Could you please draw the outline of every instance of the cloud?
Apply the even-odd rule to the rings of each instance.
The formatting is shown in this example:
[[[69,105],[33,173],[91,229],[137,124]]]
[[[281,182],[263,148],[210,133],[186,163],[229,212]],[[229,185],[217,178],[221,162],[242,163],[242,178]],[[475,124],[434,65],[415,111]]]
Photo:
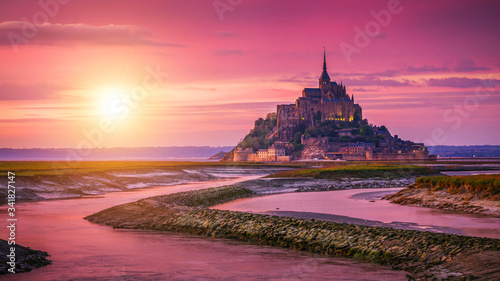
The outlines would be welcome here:
[[[191,87],[187,87],[181,88],[185,90],[202,91],[216,91],[216,88],[210,87],[199,87],[189,86]]]
[[[229,50],[216,50],[213,52],[215,56],[222,56],[237,55],[241,56],[247,53],[242,50],[238,49],[231,49]]]
[[[79,43],[101,45],[147,45],[171,47],[184,47],[182,45],[171,43],[151,41],[152,34],[146,29],[131,25],[116,25],[94,26],[83,24],[53,24],[47,23],[40,25],[33,25],[25,22],[17,21],[0,22],[0,45],[9,45],[22,43],[48,45],[59,45]]]
[[[397,101],[392,102],[390,101],[383,101],[385,102],[369,103],[369,106],[364,107],[370,110],[381,110],[402,109],[408,109],[423,108],[427,108],[436,106],[424,101],[414,101],[410,102],[406,101],[405,102]]]
[[[353,88],[349,90],[352,90],[350,91],[361,92],[375,91],[379,91],[374,89],[357,88]]]
[[[57,86],[45,84],[29,85],[5,84],[0,84],[0,100],[41,100],[53,98],[57,98],[59,96],[58,92],[64,89],[62,86]]]
[[[39,123],[41,122],[45,123],[48,122],[61,121],[60,119],[46,118],[20,118],[16,119],[0,119],[0,123],[31,123],[35,122]]]
[[[453,69],[457,72],[470,72],[486,70],[490,70],[490,68],[486,67],[484,67],[476,66],[474,61],[464,58],[459,60],[457,66]]]
[[[471,88],[480,86],[483,87],[494,87],[500,85],[500,80],[496,79],[487,79],[489,80],[473,78],[459,77],[448,77],[450,78],[436,79],[430,79],[426,80],[428,86],[437,87],[442,87],[465,88]]]
[[[357,78],[332,79],[332,81],[338,80],[337,83],[343,82],[342,83],[347,86],[385,86],[390,87],[413,86],[410,80],[404,79],[400,81],[393,79],[381,79],[378,77],[392,77],[397,75],[400,72],[396,70],[386,70],[382,72],[368,73],[330,73],[330,77],[360,77]],[[316,81],[319,77],[314,76],[307,72],[303,72],[298,74],[291,77],[286,76],[278,80],[280,82],[308,83],[311,83],[311,81]],[[366,89],[362,89],[358,88],[357,91],[367,91]]]
[[[311,81],[315,81],[319,78],[315,76],[314,77],[308,72],[301,72],[301,73],[294,75],[290,77],[286,76],[281,77],[283,78],[278,79],[278,82],[282,82],[301,83],[311,83]]]
[[[252,102],[244,103],[246,102],[236,103],[230,103],[207,105],[189,105],[173,106],[170,108],[174,108],[184,112],[198,113],[202,111],[212,111],[216,112],[225,111],[231,111],[260,109],[264,109],[272,107],[276,107],[277,104],[282,104],[278,101],[273,102]]]
[[[412,81],[405,79],[400,80],[390,79],[381,79],[374,77],[362,77],[364,78],[351,79],[349,78],[344,80],[343,83],[344,85],[353,86],[378,86],[393,87],[414,86],[414,84]]]
[[[331,76],[335,76],[354,77],[360,76],[367,77],[393,77],[399,74],[401,72],[397,70],[385,70],[381,72],[363,73],[340,73],[336,72],[330,73]]]
[[[22,109],[39,110],[76,110],[81,109],[86,107],[78,106],[36,106],[34,107],[16,107],[12,109]]]
[[[227,37],[232,37],[236,36],[236,33],[228,31],[219,31],[214,34],[218,37],[226,38]]]
[[[444,66],[439,67],[430,65],[422,65],[424,66],[416,67],[411,66],[407,67],[407,71],[412,73],[427,72],[442,72],[449,71],[448,67]]]

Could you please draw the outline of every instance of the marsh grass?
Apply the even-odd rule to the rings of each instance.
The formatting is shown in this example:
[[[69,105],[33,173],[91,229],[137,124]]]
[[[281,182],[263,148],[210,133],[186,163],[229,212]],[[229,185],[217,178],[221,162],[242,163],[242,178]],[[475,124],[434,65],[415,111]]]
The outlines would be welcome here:
[[[479,198],[493,200],[497,201],[500,200],[500,175],[476,175],[472,176],[450,176],[428,177],[421,177],[416,180],[415,184],[410,187],[413,188],[426,188],[432,191],[445,191],[451,194],[470,194],[471,196],[475,196]]]
[[[278,165],[247,162],[238,163],[230,162],[201,162],[179,161],[73,161],[75,162],[67,161],[0,161],[0,173],[14,172],[17,176],[56,175],[88,174],[88,173],[108,171],[147,170],[161,169],[176,170],[192,167],[226,167],[231,166],[274,167],[298,167],[292,164],[284,165],[282,164]]]
[[[273,178],[299,177],[304,178],[327,179],[338,179],[350,177],[351,178],[372,178],[376,177],[391,178],[399,178],[411,176],[437,174],[437,172],[431,168],[413,165],[396,165],[372,163],[370,164],[360,164],[341,166],[334,166],[322,168],[308,169],[303,169],[280,172],[267,176]]]

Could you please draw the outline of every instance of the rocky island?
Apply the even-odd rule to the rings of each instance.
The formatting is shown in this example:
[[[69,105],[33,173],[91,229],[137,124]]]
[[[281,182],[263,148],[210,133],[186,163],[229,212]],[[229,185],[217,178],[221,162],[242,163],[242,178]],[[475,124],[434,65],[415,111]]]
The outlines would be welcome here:
[[[324,55],[323,69],[320,75],[318,88],[303,88],[301,96],[292,104],[277,105],[276,112],[268,113],[265,119],[261,118],[255,121],[255,126],[235,148],[223,157],[221,161],[280,162],[302,159],[356,160],[360,161],[369,160],[399,160],[410,161],[436,159],[428,151],[424,144],[401,139],[396,135],[392,136],[386,126],[379,126],[369,123],[368,119],[363,119],[361,106],[355,102],[353,94],[349,95],[345,85],[331,80],[326,68],[326,55]]]

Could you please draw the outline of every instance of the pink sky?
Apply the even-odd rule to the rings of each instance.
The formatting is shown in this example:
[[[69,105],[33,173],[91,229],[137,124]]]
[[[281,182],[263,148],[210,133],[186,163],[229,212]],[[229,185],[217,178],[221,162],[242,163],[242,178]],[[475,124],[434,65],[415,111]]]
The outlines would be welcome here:
[[[374,124],[387,126],[392,134],[429,145],[453,145],[500,144],[500,55],[499,19],[500,1],[393,1],[266,1],[262,0],[170,1],[42,0],[50,9],[45,9],[33,1],[0,1],[0,147],[26,148],[35,147],[76,147],[90,137],[98,147],[197,145],[235,145],[253,126],[254,120],[276,109],[277,104],[294,102],[304,87],[316,87],[321,70],[323,45],[326,49],[328,71],[332,80],[343,83],[363,109],[364,117]],[[166,75],[146,91],[143,80],[153,82],[150,69],[157,68]],[[133,89],[143,89],[141,98],[128,103],[118,97],[130,97]],[[369,33],[363,42],[356,29]],[[348,56],[341,46],[357,49]],[[102,122],[114,128],[106,132],[102,131]],[[382,22],[376,22],[373,14],[381,14]]]

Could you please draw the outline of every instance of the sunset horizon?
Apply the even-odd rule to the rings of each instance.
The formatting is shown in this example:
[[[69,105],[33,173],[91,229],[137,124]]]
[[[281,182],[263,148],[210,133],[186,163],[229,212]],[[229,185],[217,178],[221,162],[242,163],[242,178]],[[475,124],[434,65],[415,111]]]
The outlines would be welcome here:
[[[0,198],[0,216],[4,222],[0,232],[0,277],[15,280],[381,280],[500,280],[500,35],[500,0],[310,0],[143,0],[0,0]]]
[[[19,148],[75,148],[104,122],[110,127],[98,147],[200,146],[234,146],[247,134],[257,119],[276,111],[276,105],[292,103],[304,88],[316,86],[321,69],[324,47],[331,80],[346,86],[347,91],[363,108],[364,118],[375,125],[386,125],[392,134],[428,145],[500,145],[500,133],[490,121],[498,120],[500,64],[497,48],[500,40],[495,32],[500,27],[496,15],[500,5],[495,1],[482,1],[480,6],[470,1],[371,1],[363,3],[318,1],[313,5],[301,1],[287,6],[282,2],[246,1],[214,2],[150,1],[143,2],[125,1],[118,7],[106,1],[54,1],[41,5],[30,1],[3,2],[0,14],[0,58],[5,66],[0,72],[0,103],[2,107],[0,147]],[[151,88],[145,89],[143,83],[146,78]]]

